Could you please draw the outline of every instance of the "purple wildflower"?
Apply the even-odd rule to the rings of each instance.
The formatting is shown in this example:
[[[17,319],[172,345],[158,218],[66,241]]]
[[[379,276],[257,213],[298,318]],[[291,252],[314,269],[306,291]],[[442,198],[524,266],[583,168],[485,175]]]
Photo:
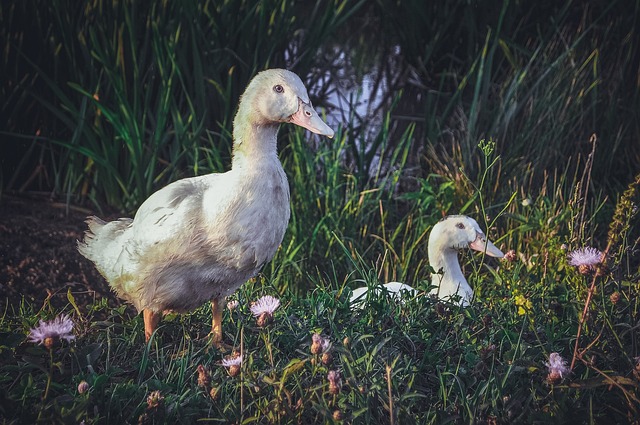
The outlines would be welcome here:
[[[544,364],[548,367],[549,374],[548,372],[547,380],[551,383],[556,383],[562,379],[569,371],[566,361],[561,357],[559,353],[554,352],[549,355],[549,362]]]
[[[342,385],[342,381],[341,376],[339,372],[334,370],[332,370],[328,372],[327,378],[329,382],[329,392],[332,394],[337,394],[340,392]]]
[[[328,339],[323,338],[320,334],[314,333],[312,336],[312,342],[310,350],[312,354],[319,354],[324,353],[328,351],[331,345]]]
[[[250,309],[253,315],[258,318],[257,323],[261,327],[265,326],[270,323],[273,317],[274,311],[279,307],[280,303],[279,299],[269,295],[267,295],[262,297],[255,302],[251,305]]]
[[[227,367],[229,375],[233,377],[239,374],[242,362],[242,355],[234,355],[236,356],[229,357],[222,360],[222,366]]]
[[[66,315],[64,314],[57,317],[53,320],[47,322],[40,320],[38,326],[30,330],[29,341],[35,343],[44,344],[49,350],[58,339],[64,339],[68,342],[76,338],[72,333],[73,327],[73,321]]]
[[[504,255],[504,259],[509,262],[513,262],[516,261],[517,257],[516,251],[512,249],[512,250],[507,251]]]
[[[590,247],[585,247],[580,249],[575,250],[569,253],[569,264],[576,267],[585,266],[592,267],[602,262],[602,252],[594,248]]]
[[[227,303],[227,307],[229,311],[233,311],[234,310],[239,306],[239,302],[236,300],[232,300]]]
[[[263,313],[267,313],[272,315],[275,310],[279,307],[280,303],[279,299],[269,295],[267,295],[262,297],[252,304],[250,309],[252,313],[255,317],[260,317]]]
[[[242,363],[242,356],[240,355],[238,356],[233,357],[229,358],[226,358],[222,360],[222,364],[223,366],[228,368],[234,366],[240,366]]]

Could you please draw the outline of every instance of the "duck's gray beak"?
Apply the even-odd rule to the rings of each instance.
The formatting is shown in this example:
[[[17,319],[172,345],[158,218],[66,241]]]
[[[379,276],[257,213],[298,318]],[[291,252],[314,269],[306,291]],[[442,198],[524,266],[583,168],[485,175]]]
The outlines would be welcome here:
[[[477,236],[475,240],[469,244],[470,248],[477,251],[484,252],[488,255],[492,257],[502,258],[504,255],[492,242],[488,240],[484,234],[477,232]]]
[[[310,103],[305,103],[300,98],[298,111],[290,117],[290,122],[307,129],[314,133],[326,136],[330,138],[334,137],[334,132],[319,116]]]

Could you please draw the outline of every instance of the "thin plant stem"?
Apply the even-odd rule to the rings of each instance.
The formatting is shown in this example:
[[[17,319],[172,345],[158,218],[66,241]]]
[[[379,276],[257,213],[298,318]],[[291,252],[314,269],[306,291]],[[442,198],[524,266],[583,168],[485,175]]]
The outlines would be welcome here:
[[[598,277],[594,275],[592,282],[589,289],[577,331],[575,344],[574,347],[574,351],[572,361],[570,367],[571,372],[574,367],[578,354],[579,344],[582,328],[586,319],[588,312],[592,296],[595,290],[595,285]]]
[[[598,273],[596,272],[593,277],[592,282],[589,288],[582,315],[580,319],[576,335],[576,339],[574,349],[572,361],[570,367],[571,372],[574,367],[576,360],[578,357],[582,358],[582,354],[578,354],[580,337],[583,326],[585,321],[588,314],[590,304],[593,294],[595,291],[595,287],[598,277]],[[601,267],[605,266],[607,255],[610,248],[612,244],[609,244],[602,255]]]
[[[243,368],[244,360],[244,326],[242,326],[240,330],[240,354],[242,361],[240,371],[240,391],[241,423],[243,418],[244,412],[244,390],[243,392],[244,384],[243,386],[244,378],[244,366]]]
[[[47,382],[44,395],[43,396],[43,400],[45,400],[48,398],[49,388],[50,390],[50,385],[52,381],[53,369],[53,350],[49,347],[50,367]]]
[[[392,368],[390,365],[386,365],[387,382],[388,388],[389,409],[390,421],[390,425],[394,425],[393,402],[392,391],[391,372]]]
[[[270,343],[270,330],[267,328],[265,333],[263,333],[263,339],[269,355],[269,359],[271,367],[274,368],[274,361],[273,356],[272,347]]]
[[[53,351],[51,347],[47,350],[49,351],[50,363],[49,373],[47,375],[47,381],[44,394],[42,399],[43,403],[47,400],[50,387],[52,381],[53,369]],[[39,423],[42,418],[42,414],[44,410],[44,403],[38,414],[37,422],[38,421]]]

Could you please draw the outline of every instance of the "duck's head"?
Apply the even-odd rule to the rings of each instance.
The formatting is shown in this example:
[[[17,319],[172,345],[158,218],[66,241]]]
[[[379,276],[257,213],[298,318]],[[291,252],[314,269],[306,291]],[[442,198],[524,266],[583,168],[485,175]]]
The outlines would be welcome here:
[[[314,133],[332,138],[335,132],[321,119],[311,104],[306,88],[300,78],[293,72],[282,69],[270,69],[258,73],[249,84],[242,98],[241,103],[247,103],[251,110],[252,120],[259,124],[290,122],[305,128]]]
[[[488,240],[478,224],[474,219],[463,215],[452,215],[444,218],[435,225],[431,232],[429,239],[429,246],[438,245],[443,249],[461,250],[467,248],[482,252],[486,252],[487,255],[494,257],[502,258],[504,255],[492,242]]]

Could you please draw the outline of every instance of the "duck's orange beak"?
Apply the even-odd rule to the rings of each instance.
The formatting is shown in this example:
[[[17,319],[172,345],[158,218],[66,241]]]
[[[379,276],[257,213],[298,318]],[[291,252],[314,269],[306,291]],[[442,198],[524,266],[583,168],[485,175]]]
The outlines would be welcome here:
[[[299,99],[299,107],[297,112],[290,116],[290,122],[306,129],[314,133],[326,136],[333,139],[334,132],[319,116],[310,103],[306,103]]]
[[[477,233],[477,236],[475,240],[469,244],[469,248],[477,251],[484,252],[488,255],[492,257],[502,258],[504,255],[492,242],[487,239],[485,235],[481,233]]]

